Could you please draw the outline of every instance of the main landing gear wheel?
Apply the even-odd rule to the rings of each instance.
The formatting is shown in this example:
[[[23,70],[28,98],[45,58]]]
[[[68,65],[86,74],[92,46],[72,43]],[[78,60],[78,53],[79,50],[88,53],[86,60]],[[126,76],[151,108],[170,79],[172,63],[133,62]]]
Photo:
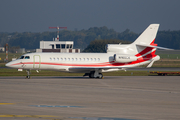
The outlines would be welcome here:
[[[95,75],[95,71],[93,71],[89,73],[89,78],[96,78],[103,79],[103,74],[101,73],[96,73]]]
[[[102,73],[99,73],[99,76],[96,78],[103,79],[104,78]]]
[[[94,78],[94,72],[90,72],[89,77],[90,78]]]

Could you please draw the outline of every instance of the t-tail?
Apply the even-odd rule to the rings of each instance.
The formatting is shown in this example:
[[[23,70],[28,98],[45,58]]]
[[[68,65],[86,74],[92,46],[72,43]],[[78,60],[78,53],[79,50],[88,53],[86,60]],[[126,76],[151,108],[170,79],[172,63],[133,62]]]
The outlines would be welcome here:
[[[136,58],[139,64],[145,64],[149,63],[148,68],[152,66],[154,62],[160,59],[160,57],[159,56],[155,54],[157,48],[160,49],[172,50],[167,48],[156,46],[158,45],[154,43],[155,41],[155,40],[159,26],[159,24],[150,24],[145,30],[133,43],[129,44],[108,44],[107,47],[107,52],[112,52],[116,53],[115,56],[125,56],[130,58],[134,58],[132,59],[132,63],[135,58]]]

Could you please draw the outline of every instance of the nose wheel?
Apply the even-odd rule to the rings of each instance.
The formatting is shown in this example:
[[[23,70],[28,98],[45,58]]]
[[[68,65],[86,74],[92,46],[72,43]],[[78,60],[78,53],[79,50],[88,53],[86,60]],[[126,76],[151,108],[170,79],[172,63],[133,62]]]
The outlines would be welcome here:
[[[31,78],[30,75],[31,74],[30,70],[26,70],[27,74],[26,79],[30,79]]]

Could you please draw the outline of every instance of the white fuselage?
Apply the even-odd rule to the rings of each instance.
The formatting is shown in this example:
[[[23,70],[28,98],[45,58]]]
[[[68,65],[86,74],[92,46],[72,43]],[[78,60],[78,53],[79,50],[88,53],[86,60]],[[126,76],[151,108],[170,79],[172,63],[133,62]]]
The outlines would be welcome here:
[[[130,67],[135,67],[141,65],[146,64],[151,62],[152,58],[147,58],[146,60],[140,61],[136,61],[124,63],[118,63],[114,61],[114,53],[29,53],[29,54],[22,55],[25,57],[23,58],[21,58],[14,61],[9,62],[6,66],[14,68],[24,69],[37,70],[53,70],[69,72],[85,72],[84,70],[80,70],[80,69],[85,68],[90,69],[87,71],[91,71],[90,67],[91,68],[96,69],[94,68],[105,69],[118,69]],[[72,70],[69,68],[75,68],[79,70],[70,71]]]

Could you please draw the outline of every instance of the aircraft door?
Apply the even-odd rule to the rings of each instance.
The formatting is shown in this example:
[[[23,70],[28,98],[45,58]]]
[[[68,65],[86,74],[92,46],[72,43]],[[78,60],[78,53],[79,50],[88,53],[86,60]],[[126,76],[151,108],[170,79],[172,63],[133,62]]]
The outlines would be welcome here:
[[[34,60],[33,64],[33,68],[35,68],[39,69],[40,68],[41,60],[40,55],[34,55],[33,58]]]

